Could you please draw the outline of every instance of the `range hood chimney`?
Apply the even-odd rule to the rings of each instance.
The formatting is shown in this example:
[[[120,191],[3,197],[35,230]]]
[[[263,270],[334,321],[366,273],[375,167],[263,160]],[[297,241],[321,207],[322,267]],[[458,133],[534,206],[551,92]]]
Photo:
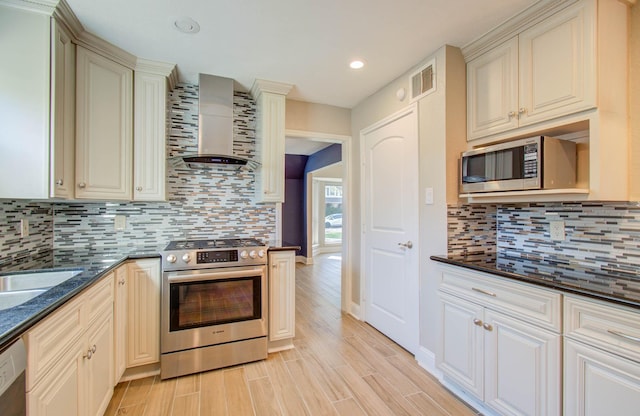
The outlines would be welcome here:
[[[233,79],[205,74],[199,74],[199,107],[198,116],[199,128],[197,153],[184,155],[179,157],[188,167],[195,168],[207,167],[213,164],[244,166],[249,163],[249,167],[254,167],[256,163],[245,158],[233,155]]]

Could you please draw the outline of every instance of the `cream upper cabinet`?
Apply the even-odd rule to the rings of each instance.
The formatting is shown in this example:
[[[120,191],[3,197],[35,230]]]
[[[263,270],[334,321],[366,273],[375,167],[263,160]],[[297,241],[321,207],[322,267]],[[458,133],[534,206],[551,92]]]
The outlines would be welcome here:
[[[291,250],[285,251],[273,251],[268,253],[269,305],[269,350],[274,351],[292,347],[292,340],[295,335],[295,251]]]
[[[595,5],[592,0],[578,2],[523,31],[513,38],[468,62],[467,67],[467,105],[468,141],[474,140],[596,107]]]
[[[126,364],[127,368],[160,362],[160,287],[161,283],[160,262],[156,259],[141,259],[127,263],[127,297],[128,301],[127,310],[127,347]]]
[[[133,166],[133,199],[139,201],[161,201],[166,200],[166,162],[167,111],[168,93],[171,79],[175,78],[175,65],[165,64],[139,59],[136,68],[134,78],[134,143]]]
[[[256,170],[256,202],[284,202],[284,172],[285,150],[285,111],[286,95],[292,87],[291,85],[261,80],[256,80],[252,88],[251,92],[257,104],[256,127],[256,158],[260,165]]]
[[[2,31],[0,38],[0,54],[3,58],[1,66],[0,87],[3,109],[0,113],[0,175],[0,198],[46,199],[49,195],[49,160],[50,70],[50,17],[43,13],[34,12],[0,3],[0,27]]]
[[[76,97],[76,199],[132,200],[132,135],[133,75],[132,70],[83,47],[77,46]]]
[[[51,151],[50,196],[53,198],[74,199],[75,161],[75,68],[76,63],[75,54],[75,46],[72,42],[70,36],[55,19],[51,19]]]
[[[469,140],[518,127],[518,41],[516,37],[475,59],[467,64],[467,100],[468,136]]]

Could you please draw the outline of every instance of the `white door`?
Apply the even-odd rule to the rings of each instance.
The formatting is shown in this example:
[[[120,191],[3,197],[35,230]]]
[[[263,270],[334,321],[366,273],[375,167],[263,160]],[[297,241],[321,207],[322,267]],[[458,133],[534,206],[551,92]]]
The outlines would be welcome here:
[[[365,290],[365,320],[410,352],[416,353],[419,335],[418,318],[418,207],[418,132],[417,109],[415,105],[364,130],[361,135],[363,168],[363,251]]]

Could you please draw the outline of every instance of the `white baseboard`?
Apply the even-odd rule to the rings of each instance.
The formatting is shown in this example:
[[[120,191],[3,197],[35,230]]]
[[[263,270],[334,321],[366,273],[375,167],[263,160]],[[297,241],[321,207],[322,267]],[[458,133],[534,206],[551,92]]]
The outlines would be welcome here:
[[[346,311],[355,318],[359,320],[362,320],[361,313],[360,305],[353,302],[351,302],[350,309],[349,311]]]
[[[415,358],[419,365],[431,374],[441,381],[443,380],[443,375],[441,371],[437,368],[436,363],[435,353],[434,353],[424,347],[420,346],[415,356]]]
[[[296,261],[297,263],[301,263],[307,265],[309,265],[314,264],[313,259],[314,258],[309,258],[305,256],[299,255],[297,256],[296,257]]]

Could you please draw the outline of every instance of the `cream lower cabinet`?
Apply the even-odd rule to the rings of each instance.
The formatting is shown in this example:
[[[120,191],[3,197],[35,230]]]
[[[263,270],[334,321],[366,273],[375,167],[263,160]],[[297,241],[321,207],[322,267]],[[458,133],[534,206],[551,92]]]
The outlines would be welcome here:
[[[160,305],[161,283],[160,263],[158,259],[140,259],[128,262],[126,282],[127,292],[127,339],[126,364],[127,368],[160,362]]]
[[[475,405],[485,406],[487,412],[504,415],[561,415],[561,337],[559,325],[560,319],[560,296],[551,292],[499,280],[486,282],[488,275],[462,272],[450,267],[444,270],[439,295],[441,320],[440,329],[440,340],[437,351],[436,360],[447,381],[476,401]]]
[[[281,350],[293,347],[292,340],[295,335],[295,251],[289,250],[284,251],[269,251],[268,259],[269,315],[268,319],[269,325],[269,351],[274,351]]]
[[[114,341],[114,367],[115,371],[114,378],[114,383],[117,384],[126,370],[127,332],[128,289],[127,282],[127,265],[125,264],[118,267],[114,272]]]
[[[113,275],[109,274],[85,292],[52,314],[25,334],[24,338],[27,349],[27,360],[26,383],[27,411],[30,416],[51,415],[82,415],[98,416],[104,413],[113,394]]]
[[[640,407],[640,313],[636,310],[611,305],[585,298],[566,296],[565,301],[565,338],[564,357],[565,377],[564,381],[565,415],[584,415],[589,416],[604,415],[629,416],[638,414]]]

